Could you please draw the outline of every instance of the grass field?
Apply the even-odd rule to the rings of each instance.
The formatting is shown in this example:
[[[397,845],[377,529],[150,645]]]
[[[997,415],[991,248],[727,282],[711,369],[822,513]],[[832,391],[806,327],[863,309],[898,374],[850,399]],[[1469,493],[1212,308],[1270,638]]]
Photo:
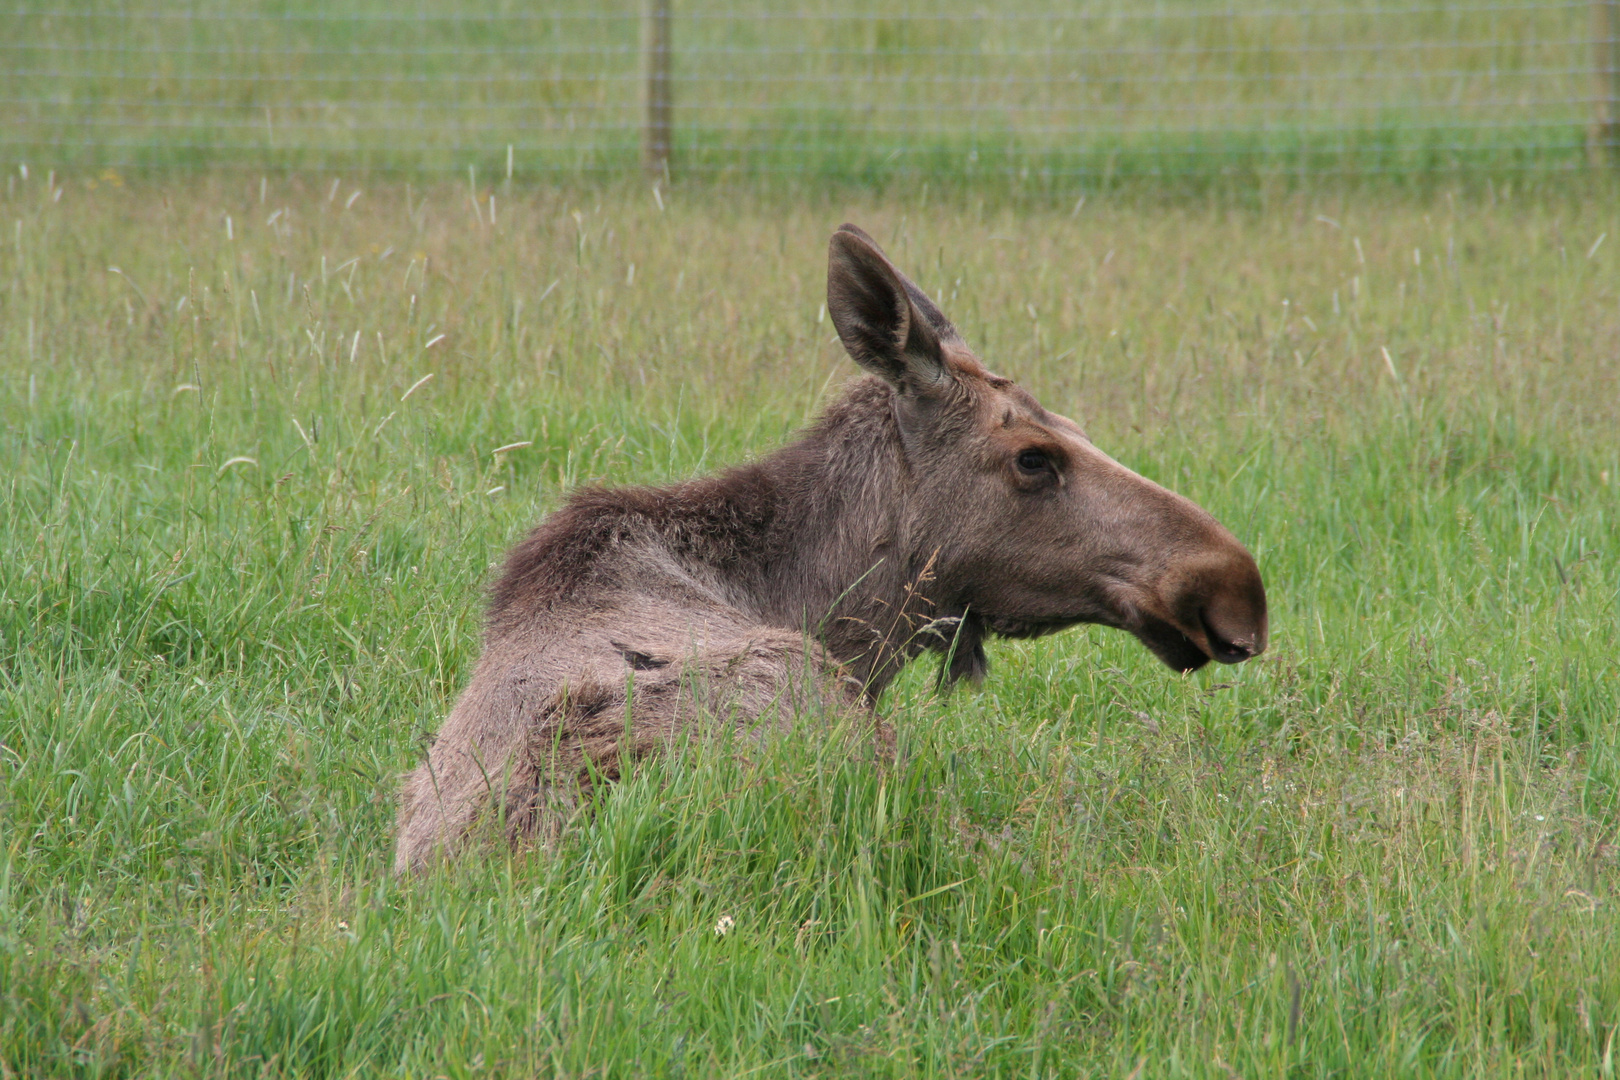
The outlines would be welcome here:
[[[921,0],[883,7],[832,0],[683,0],[674,8],[675,169],[690,175],[783,172],[868,181],[911,175],[1092,179],[1352,172],[1556,171],[1585,163],[1587,130],[1616,87],[1598,72],[1620,62],[1596,44],[1618,33],[1587,0],[1455,0],[1443,4],[1308,0],[1234,6],[1226,0],[1180,0],[1176,3]],[[27,0],[0,12],[0,57],[7,65],[0,111],[0,157],[40,168],[373,170],[493,175],[574,179],[635,171],[643,119],[643,3],[624,0],[537,5],[510,0],[400,5],[389,0],[211,0],[179,6],[121,0]]]
[[[1226,204],[976,195],[948,188],[874,194],[713,188],[429,188],[233,176],[144,183],[109,174],[46,177],[7,180],[0,301],[0,1076],[1130,1077],[1615,1076],[1620,1048],[1620,198],[1600,181],[1408,195],[1360,188]],[[852,371],[821,312],[826,235],[843,219],[863,223],[937,297],[990,364],[1085,423],[1099,445],[1213,510],[1257,553],[1272,595],[1274,647],[1259,662],[1179,678],[1124,635],[1099,629],[992,647],[988,681],[941,698],[921,665],[883,700],[902,749],[886,770],[840,739],[792,736],[758,750],[707,744],[638,769],[551,853],[475,858],[415,882],[388,874],[395,777],[416,763],[476,656],[481,584],[503,548],[575,484],[684,478],[777,446]]]

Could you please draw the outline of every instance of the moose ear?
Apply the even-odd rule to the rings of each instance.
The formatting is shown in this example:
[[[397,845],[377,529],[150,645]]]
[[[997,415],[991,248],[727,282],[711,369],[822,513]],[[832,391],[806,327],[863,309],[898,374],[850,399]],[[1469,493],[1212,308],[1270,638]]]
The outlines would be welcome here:
[[[954,328],[920,290],[893,266],[869,235],[853,225],[845,224],[832,237],[829,245],[828,310],[844,347],[857,363],[903,391],[926,391],[941,386],[949,377],[941,350],[941,340],[955,336]]]

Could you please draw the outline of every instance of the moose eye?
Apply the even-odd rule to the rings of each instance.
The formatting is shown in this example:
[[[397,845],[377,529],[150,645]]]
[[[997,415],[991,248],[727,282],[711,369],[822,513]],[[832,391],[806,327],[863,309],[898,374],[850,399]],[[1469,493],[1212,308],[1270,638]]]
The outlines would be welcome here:
[[[1016,460],[1016,465],[1021,472],[1031,475],[1049,471],[1051,467],[1050,460],[1044,452],[1036,449],[1026,449],[1019,454]]]

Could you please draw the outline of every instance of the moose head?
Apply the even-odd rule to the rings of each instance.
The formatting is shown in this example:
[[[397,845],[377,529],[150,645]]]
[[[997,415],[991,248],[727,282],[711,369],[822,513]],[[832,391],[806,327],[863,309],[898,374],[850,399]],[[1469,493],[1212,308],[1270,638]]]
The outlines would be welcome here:
[[[1135,473],[1096,448],[1076,422],[1047,410],[1026,390],[985,368],[938,308],[892,264],[868,235],[847,223],[831,237],[827,308],[849,356],[892,388],[892,408],[905,462],[907,529],[914,547],[929,552],[941,609],[960,613],[966,627],[954,643],[953,675],[978,675],[985,665],[979,640],[984,632],[1030,638],[1086,622],[1130,631],[1174,670],[1190,671],[1212,660],[1235,664],[1263,652],[1267,643],[1267,607],[1262,579],[1252,556],[1227,529],[1194,503]]]

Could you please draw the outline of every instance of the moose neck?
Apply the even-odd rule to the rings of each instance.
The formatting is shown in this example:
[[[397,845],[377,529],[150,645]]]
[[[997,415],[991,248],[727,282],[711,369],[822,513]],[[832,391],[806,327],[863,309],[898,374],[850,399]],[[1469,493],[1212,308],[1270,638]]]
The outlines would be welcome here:
[[[751,474],[769,494],[769,512],[755,519],[768,535],[759,537],[759,557],[746,575],[743,600],[762,621],[788,629],[806,629],[876,697],[906,662],[928,647],[949,647],[957,625],[948,598],[939,595],[929,550],[910,535],[907,525],[909,474],[893,412],[891,390],[875,378],[856,382],[802,439],[735,475]],[[968,647],[977,650],[976,635]]]

